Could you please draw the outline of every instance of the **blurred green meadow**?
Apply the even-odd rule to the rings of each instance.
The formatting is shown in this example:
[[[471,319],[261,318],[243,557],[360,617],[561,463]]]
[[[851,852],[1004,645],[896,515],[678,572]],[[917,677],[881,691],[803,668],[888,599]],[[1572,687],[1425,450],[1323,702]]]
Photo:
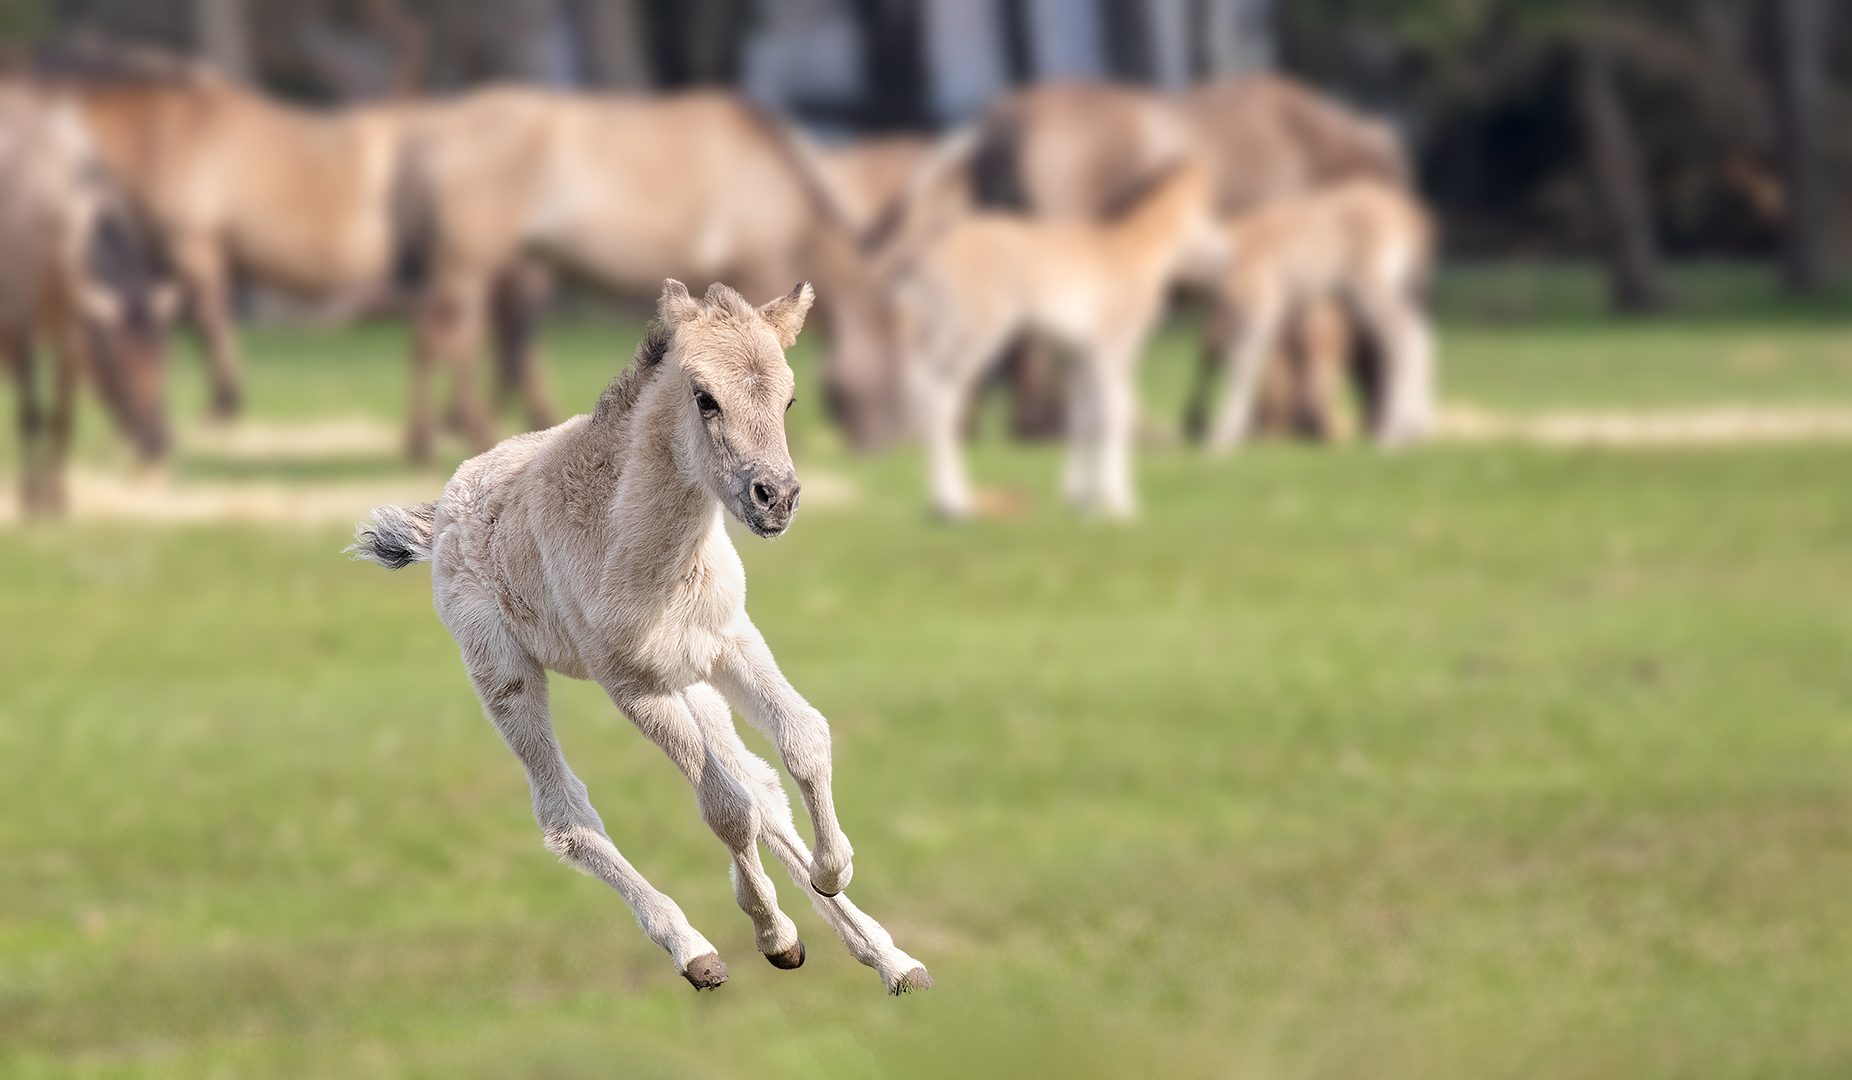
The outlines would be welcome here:
[[[934,972],[932,992],[890,999],[777,875],[810,957],[797,973],[764,964],[727,884],[727,860],[676,771],[589,684],[553,680],[555,724],[620,849],[720,947],[731,981],[697,996],[606,887],[563,866],[540,845],[521,771],[482,718],[430,600],[428,567],[389,574],[342,558],[345,529],[64,523],[0,530],[0,1076],[1067,1077],[1843,1077],[1852,1071],[1852,444],[1596,450],[1446,443],[1399,454],[1269,444],[1216,464],[1166,438],[1194,354],[1186,325],[1155,347],[1146,376],[1155,445],[1139,458],[1144,517],[1129,528],[1077,523],[1054,498],[1057,451],[981,440],[971,460],[979,484],[1016,493],[1021,513],[952,528],[926,518],[915,451],[854,458],[822,423],[811,337],[800,343],[792,444],[813,499],[781,540],[740,539],[752,612],[791,679],[833,722],[838,810],[858,852],[853,896]],[[1687,306],[1651,322],[1604,318],[1583,277],[1461,270],[1440,282],[1447,399],[1500,410],[1648,409],[1736,403],[1852,405],[1852,330],[1835,300],[1794,307],[1683,278]],[[357,416],[398,423],[406,379],[400,328],[251,331],[251,422],[265,425]],[[304,460],[226,459],[188,450],[173,465],[176,482],[374,480],[439,486],[383,450]],[[586,318],[547,337],[559,402],[582,412],[635,345],[635,323]],[[183,416],[204,407],[198,364],[177,357],[174,387]],[[83,453],[104,463],[117,455],[89,413]]]

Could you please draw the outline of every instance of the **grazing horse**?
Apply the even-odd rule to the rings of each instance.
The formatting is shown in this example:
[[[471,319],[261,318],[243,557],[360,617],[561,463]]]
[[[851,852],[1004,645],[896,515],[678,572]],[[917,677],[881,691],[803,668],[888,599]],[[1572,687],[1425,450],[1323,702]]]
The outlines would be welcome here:
[[[873,229],[907,191],[915,173],[932,158],[935,141],[924,135],[892,135],[862,139],[827,148],[819,154],[821,170],[845,216],[858,231]]]
[[[831,400],[843,397],[838,372],[860,370],[840,358],[870,352],[880,332],[863,324],[870,309],[854,228],[838,207],[823,165],[784,124],[733,94],[695,92],[651,98],[566,93],[502,85],[433,106],[417,125],[406,157],[416,235],[427,274],[414,361],[413,448],[428,452],[431,421],[425,385],[439,364],[467,373],[482,347],[493,272],[526,255],[541,257],[614,291],[652,291],[665,276],[703,283],[726,279],[765,293],[798,276],[818,281],[827,294],[824,315],[831,334],[825,375]],[[464,426],[483,436],[483,411],[468,378],[462,375]]]
[[[1119,218],[1108,223],[1043,221],[1005,214],[975,214],[952,225],[908,267],[895,289],[903,315],[903,346],[928,448],[929,486],[934,509],[945,517],[965,517],[972,505],[960,454],[960,421],[977,381],[1003,347],[1024,333],[1046,342],[1070,357],[1066,494],[1080,508],[1122,518],[1134,513],[1130,458],[1136,420],[1135,370],[1144,344],[1162,315],[1172,281],[1219,262],[1220,245],[1210,202],[1210,177],[1199,165],[1183,164],[1160,176]]]
[[[411,107],[388,105],[321,114],[285,107],[197,66],[152,54],[101,48],[49,56],[42,64],[44,77],[74,98],[103,160],[152,226],[183,285],[212,370],[214,414],[229,417],[240,408],[242,371],[230,300],[233,273],[243,272],[297,294],[360,304],[390,289],[398,249],[393,204],[400,136]]]
[[[1208,441],[1212,451],[1225,454],[1248,436],[1269,356],[1292,313],[1314,302],[1337,300],[1371,336],[1383,358],[1381,401],[1370,420],[1373,436],[1387,445],[1419,439],[1431,428],[1436,410],[1433,338],[1422,303],[1432,250],[1432,227],[1426,212],[1402,189],[1370,180],[1358,180],[1271,203],[1226,224],[1229,257],[1217,293],[1217,311],[1205,360],[1218,356],[1228,377]],[[1207,398],[1211,365],[1204,363],[1193,396]]]
[[[230,417],[241,407],[243,363],[230,300],[234,276],[243,275],[321,305],[329,314],[350,315],[391,302],[417,272],[402,167],[408,132],[433,106],[423,103],[392,102],[318,112],[289,107],[220,77],[208,68],[149,51],[90,45],[46,54],[39,63],[41,77],[69,93],[79,105],[101,155],[153,229],[182,282],[211,367],[214,415]],[[525,395],[530,425],[548,426],[554,415],[532,347],[533,308],[545,298],[534,292],[518,262],[496,268],[494,325],[508,381]]]
[[[61,513],[65,507],[64,474],[78,384],[87,376],[144,462],[164,454],[168,438],[163,383],[166,331],[177,297],[116,190],[102,170],[72,105],[58,96],[14,85],[0,89],[0,253],[0,357],[15,380],[22,455],[21,505],[28,515]],[[48,341],[56,358],[49,418],[42,407],[34,343]]]
[[[546,431],[515,437],[462,465],[436,504],[380,508],[356,534],[355,556],[392,568],[430,560],[437,610],[456,640],[484,710],[528,772],[534,811],[548,847],[620,892],[645,931],[696,989],[717,986],[727,975],[713,945],[619,853],[556,742],[547,706],[547,671],[597,681],[639,729],[662,748],[694,787],[699,812],[731,852],[735,898],[753,922],[757,947],[778,968],[801,966],[805,951],[760,862],[757,844],[763,840],[860,962],[877,969],[892,994],[931,986],[927,969],[895,947],[889,934],[840,894],[851,878],[851,848],[834,815],[828,723],[790,686],[744,608],[744,571],[723,523],[728,512],[760,537],[786,531],[798,507],[799,489],[783,430],[795,382],[785,360],[813,298],[808,283],[756,310],[730,288],[716,284],[699,303],[673,279],[664,284],[658,314],[628,369],[601,395],[595,410]],[[739,741],[729,704],[774,744],[801,791],[816,833],[815,857],[798,837],[778,774]]]

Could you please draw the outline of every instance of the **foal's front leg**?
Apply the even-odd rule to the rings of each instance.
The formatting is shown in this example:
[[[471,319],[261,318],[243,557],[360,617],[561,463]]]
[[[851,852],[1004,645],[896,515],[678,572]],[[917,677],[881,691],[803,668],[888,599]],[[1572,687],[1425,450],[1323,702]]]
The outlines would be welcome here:
[[[778,909],[775,889],[760,860],[756,845],[761,825],[757,798],[745,778],[734,775],[733,767],[716,754],[716,739],[724,737],[720,726],[731,727],[731,715],[724,700],[708,686],[698,685],[680,693],[654,694],[614,691],[612,697],[642,732],[663,749],[694,787],[701,815],[732,855],[732,878],[738,903],[754,923],[756,945],[774,966],[789,969],[802,964],[804,953],[795,924]]]
[[[548,713],[546,672],[507,640],[467,641],[464,647],[465,663],[484,710],[527,771],[535,816],[543,832],[547,847],[615,889],[631,908],[646,936],[670,953],[676,968],[698,989],[716,987],[728,977],[713,945],[693,928],[674,901],[654,888],[627,862],[609,838],[582,782],[572,773],[557,742]]]
[[[710,681],[745,718],[776,747],[787,769],[798,785],[814,827],[815,849],[809,873],[810,885],[822,896],[834,897],[851,881],[853,851],[837,820],[831,790],[830,732],[825,718],[797,693],[782,673],[759,631],[744,615],[714,665]]]
[[[776,770],[746,747],[735,730],[726,700],[710,686],[697,683],[685,696],[700,725],[708,746],[734,776],[749,788],[757,799],[760,821],[760,836],[859,962],[877,970],[890,994],[931,988],[933,980],[923,965],[898,948],[886,930],[842,895],[826,898],[807,882],[812,860],[793,823],[789,802]],[[800,944],[795,957],[800,964],[804,955]]]

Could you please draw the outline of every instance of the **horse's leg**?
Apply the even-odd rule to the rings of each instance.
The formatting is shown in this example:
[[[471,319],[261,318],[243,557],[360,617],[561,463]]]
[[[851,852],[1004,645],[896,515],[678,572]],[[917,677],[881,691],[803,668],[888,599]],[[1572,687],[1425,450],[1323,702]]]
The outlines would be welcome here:
[[[929,492],[934,512],[948,518],[964,518],[972,512],[972,500],[962,457],[960,416],[968,406],[969,380],[958,377],[960,372],[934,363],[916,367],[912,374],[921,430],[926,442]]]
[[[1344,368],[1353,346],[1350,318],[1344,306],[1332,299],[1322,299],[1309,304],[1301,317],[1301,331],[1304,362],[1295,389],[1295,428],[1318,441],[1330,442],[1338,438],[1342,423],[1340,395]]]
[[[37,392],[33,346],[29,337],[23,334],[9,333],[0,338],[0,349],[15,382],[18,436],[20,441],[21,465],[20,500],[23,514],[30,517],[44,510],[42,463],[43,440],[42,436],[44,420]]]
[[[431,372],[441,363],[451,369],[454,382],[454,402],[466,436],[477,453],[490,447],[489,424],[475,376],[488,303],[489,275],[465,269],[439,274],[420,306],[412,369],[411,412],[408,446],[411,457],[421,462],[430,460],[433,438]]]
[[[830,731],[826,720],[786,680],[758,629],[743,618],[714,664],[710,680],[751,725],[773,743],[800,790],[814,827],[816,850],[807,878],[816,891],[830,897],[840,892],[851,881],[853,850],[835,815],[831,785]]]
[[[229,299],[229,277],[222,248],[212,238],[192,238],[174,246],[175,267],[183,282],[195,322],[203,342],[213,382],[212,414],[222,420],[239,412],[242,394],[242,364]]]
[[[537,345],[539,323],[551,289],[551,279],[546,266],[522,260],[498,277],[492,311],[496,358],[495,404],[499,410],[517,392],[524,400],[529,428],[536,430],[552,427],[555,422],[555,413],[545,375],[544,362]]]
[[[933,981],[923,965],[897,948],[889,934],[877,922],[855,907],[845,895],[827,896],[818,893],[808,880],[812,859],[793,822],[789,800],[774,768],[743,745],[723,699],[716,697],[715,724],[702,723],[711,750],[737,779],[743,781],[758,803],[760,837],[787,870],[793,882],[808,896],[813,906],[836,931],[857,961],[878,971],[891,994],[930,988]],[[691,687],[690,698],[699,689],[713,694],[711,686]],[[705,707],[696,716],[706,717]]]
[[[1098,485],[1099,469],[1097,461],[1101,415],[1097,374],[1092,368],[1097,359],[1077,353],[1071,357],[1066,386],[1068,398],[1066,409],[1067,449],[1063,465],[1062,494],[1075,509],[1084,512],[1093,508],[1102,495]]]
[[[446,318],[441,299],[434,288],[430,294],[420,299],[414,314],[413,338],[408,395],[407,455],[416,463],[427,464],[431,460],[435,435],[432,411],[432,370],[437,362],[442,330],[441,323]]]
[[[582,870],[612,886],[630,907],[647,937],[670,953],[677,971],[698,989],[716,986],[726,979],[726,971],[711,943],[691,927],[681,910],[670,898],[653,888],[623,857],[608,836],[582,782],[571,771],[558,744],[549,716],[546,673],[499,629],[491,628],[462,643],[465,664],[484,710],[527,772],[535,817],[544,834],[546,846]]]
[[[1435,397],[1432,338],[1423,313],[1393,289],[1374,285],[1358,290],[1356,306],[1370,325],[1385,357],[1385,403],[1376,437],[1386,445],[1398,445],[1425,435],[1432,425]]]
[[[1252,423],[1256,395],[1264,369],[1278,338],[1285,305],[1277,298],[1268,296],[1243,305],[1240,330],[1233,346],[1226,355],[1227,380],[1209,441],[1209,449],[1217,454],[1229,452],[1246,439]]]
[[[1095,484],[1100,510],[1110,517],[1124,519],[1132,517],[1137,510],[1132,481],[1132,443],[1136,433],[1137,401],[1133,373],[1137,358],[1137,348],[1135,344],[1100,353],[1092,361],[1099,412],[1096,441],[1095,462],[1097,477]]]
[[[732,878],[738,905],[753,920],[756,946],[775,967],[794,969],[804,962],[804,949],[794,924],[777,907],[776,891],[759,858],[755,835],[738,836],[722,835],[733,857]],[[731,709],[722,695],[710,685],[701,682],[684,691],[683,698],[708,751],[754,803],[761,818],[764,812],[759,786],[768,778],[777,787],[777,775],[766,762],[744,751],[733,725]],[[765,827],[760,820],[758,833]]]
[[[66,479],[77,385],[84,359],[80,350],[81,328],[72,325],[59,328],[54,346],[54,358],[52,405],[46,434],[44,502],[49,513],[63,514],[68,505]]]
[[[1207,319],[1199,351],[1198,361],[1186,401],[1183,419],[1183,432],[1188,441],[1200,443],[1207,437],[1210,420],[1210,411],[1216,383],[1224,366],[1223,361],[1233,330],[1226,305],[1217,305]]]

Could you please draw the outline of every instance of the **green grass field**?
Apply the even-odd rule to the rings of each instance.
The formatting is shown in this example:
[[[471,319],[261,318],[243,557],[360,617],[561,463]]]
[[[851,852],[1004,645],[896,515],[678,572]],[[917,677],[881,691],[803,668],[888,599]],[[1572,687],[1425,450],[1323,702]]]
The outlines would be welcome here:
[[[807,508],[787,538],[742,541],[753,613],[792,680],[833,721],[839,810],[858,851],[853,896],[934,971],[931,993],[890,999],[784,883],[781,894],[810,946],[807,966],[788,974],[761,962],[726,880],[726,859],[673,768],[590,685],[554,680],[555,716],[569,755],[622,850],[719,945],[733,978],[715,994],[693,994],[607,888],[562,866],[539,843],[520,770],[481,718],[419,566],[394,575],[342,559],[343,533],[240,526],[55,525],[0,534],[0,1076],[1057,1077],[1841,1077],[1852,1070],[1852,501],[1845,445],[1628,452],[1450,445],[1397,454],[1270,445],[1221,465],[1163,446],[1140,458],[1144,519],[1129,528],[1075,523],[1054,498],[1055,452],[984,442],[972,460],[981,482],[1027,494],[1023,516],[948,529],[925,518],[914,452],[856,460],[821,425],[805,346],[792,434],[801,473],[835,476],[853,497]],[[1444,333],[1449,397],[1510,410],[1852,401],[1852,328],[1817,309],[1631,323],[1581,316],[1501,323],[1460,310]],[[255,419],[400,415],[404,378],[399,330],[259,331],[250,337]],[[588,322],[551,335],[559,398],[582,410],[631,350],[635,326]],[[181,458],[179,479],[408,477],[395,458],[358,456],[309,465]],[[1172,417],[1190,346],[1180,329],[1163,339],[1148,372],[1152,416]],[[204,400],[195,364],[178,363],[175,394],[183,414]],[[110,455],[92,415],[86,453]]]

